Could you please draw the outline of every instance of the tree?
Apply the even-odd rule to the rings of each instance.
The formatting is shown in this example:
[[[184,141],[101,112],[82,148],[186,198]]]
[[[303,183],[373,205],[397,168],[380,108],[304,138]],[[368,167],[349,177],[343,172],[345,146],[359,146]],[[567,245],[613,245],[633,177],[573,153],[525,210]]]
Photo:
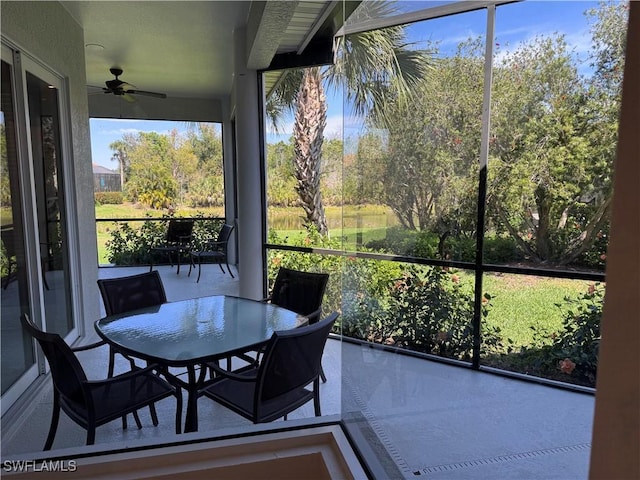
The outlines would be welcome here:
[[[295,188],[296,183],[294,173],[293,160],[294,156],[292,143],[292,139],[289,144],[282,141],[272,144],[267,144],[267,168],[268,190],[267,197],[269,202],[269,206],[278,206],[289,207],[294,205],[297,199]]]
[[[425,75],[430,64],[430,56],[424,51],[406,49],[404,30],[400,26],[339,37],[336,64],[325,68],[313,67],[305,71],[299,70],[286,73],[283,80],[268,100],[267,111],[275,125],[278,116],[288,108],[296,108],[294,129],[297,190],[305,211],[308,225],[314,225],[321,234],[326,235],[327,230],[319,184],[319,180],[322,170],[322,151],[323,131],[326,124],[326,98],[324,92],[324,82],[331,87],[346,85],[347,100],[353,104],[354,113],[362,115],[368,113],[379,122],[385,122],[383,105],[390,98],[407,100],[412,92],[412,86]],[[362,3],[361,8],[352,15],[351,20],[357,23],[361,17],[383,17],[392,14],[396,6],[389,2],[371,1]]]
[[[122,138],[111,143],[108,147],[114,152],[111,159],[117,161],[121,178],[121,190],[124,191],[124,187],[129,173],[130,162],[128,152],[133,148],[137,141],[135,136],[129,133],[125,133]]]
[[[324,129],[326,125],[326,116],[327,106],[319,66],[305,70],[302,83],[296,98],[295,120],[293,134],[295,140],[294,144],[295,174],[297,181],[296,190],[299,196],[309,224],[316,226],[320,234],[327,235],[328,231],[320,187],[321,159]]]
[[[562,35],[539,37],[523,44],[514,52],[506,54],[502,63],[494,69],[494,80],[489,200],[496,224],[505,228],[528,257],[536,261],[566,264],[573,262],[588,251],[607,226],[612,196],[611,174],[615,152],[621,64],[623,60],[624,5],[601,4],[600,9],[590,12],[597,19],[591,31],[594,37],[592,57],[594,72],[586,77],[581,75]]]
[[[480,142],[483,81],[483,53],[480,38],[460,43],[456,55],[439,59],[430,74],[417,85],[411,105],[392,101],[385,104],[385,114],[389,121],[384,133],[384,147],[377,148],[379,159],[370,163],[382,165],[384,170],[380,178],[383,194],[380,198],[391,208],[402,225],[410,230],[428,230],[437,232],[442,241],[450,234],[475,233],[475,203]]]
[[[193,206],[224,206],[224,182],[223,159],[221,131],[215,125],[199,123],[195,128],[190,129],[183,147],[192,153],[197,161],[195,169],[189,179],[187,201]]]
[[[172,176],[172,164],[170,156],[170,143],[168,137],[154,132],[140,132],[135,144],[128,154],[130,160],[129,177],[125,187],[125,194],[134,201],[138,201],[153,208],[167,208],[174,205],[178,189],[177,181]]]

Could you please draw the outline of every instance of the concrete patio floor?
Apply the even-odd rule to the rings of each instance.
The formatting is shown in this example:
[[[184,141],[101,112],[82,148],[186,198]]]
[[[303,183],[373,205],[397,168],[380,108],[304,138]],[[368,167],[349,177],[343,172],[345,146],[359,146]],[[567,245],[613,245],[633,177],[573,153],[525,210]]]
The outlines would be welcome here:
[[[323,363],[328,380],[321,388],[322,414],[332,421],[342,417],[356,440],[366,442],[361,452],[378,458],[371,463],[377,478],[489,479],[586,479],[588,475],[594,396],[526,382],[431,361],[386,352],[332,338],[327,343]],[[143,428],[123,431],[119,420],[98,428],[95,449],[111,449],[153,443],[218,436],[252,428],[249,422],[202,397],[199,401],[200,432],[177,437],[173,429],[174,401],[168,398],[157,405],[161,425],[153,427],[147,409],[140,412]],[[47,433],[51,411],[51,389],[48,381],[36,399],[11,428],[2,430],[2,460],[41,451]],[[171,267],[159,267],[169,301],[212,294],[238,294],[238,283],[213,265],[204,267],[200,283],[182,269],[179,277]],[[67,448],[84,446],[85,432],[62,414],[52,456]],[[91,378],[105,376],[108,350],[101,348],[80,354],[82,363]],[[143,272],[148,268],[101,268],[101,279]],[[314,417],[312,405],[307,404],[290,416],[288,421],[292,425]]]

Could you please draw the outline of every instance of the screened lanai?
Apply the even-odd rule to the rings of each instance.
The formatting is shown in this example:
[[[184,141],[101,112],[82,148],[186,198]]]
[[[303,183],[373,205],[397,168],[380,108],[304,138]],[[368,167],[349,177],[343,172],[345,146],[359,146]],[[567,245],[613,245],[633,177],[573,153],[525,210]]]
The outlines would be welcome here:
[[[601,326],[605,295],[626,342],[633,338],[615,276],[634,262],[615,260],[629,254],[628,246],[616,251],[615,239],[629,234],[628,221],[615,231],[614,162],[624,162],[623,123],[617,123],[625,97],[621,97],[623,74],[633,56],[624,47],[629,7],[625,4],[514,2],[444,3],[404,2],[326,3],[306,25],[308,35],[293,48],[284,35],[287,29],[281,2],[245,3],[226,39],[232,40],[230,93],[186,97],[175,92],[163,109],[145,98],[134,104],[107,102],[109,95],[86,96],[86,84],[94,83],[94,61],[104,54],[86,49],[98,28],[88,19],[92,2],[3,2],[3,72],[27,71],[29,82],[11,88],[44,93],[47,84],[57,88],[60,118],[32,109],[27,112],[60,126],[58,188],[66,193],[56,214],[62,228],[62,264],[27,261],[44,251],[35,225],[47,217],[38,198],[28,194],[31,172],[15,170],[23,185],[11,195],[14,218],[27,219],[18,235],[24,243],[19,281],[8,280],[8,287],[45,327],[70,318],[68,325],[56,326],[69,343],[87,342],[102,311],[94,280],[133,266],[97,264],[96,216],[90,179],[89,118],[138,118],[221,123],[224,164],[224,220],[236,225],[232,267],[238,279],[229,294],[258,299],[266,295],[280,266],[330,273],[323,310],[341,312],[326,353],[328,423],[341,427],[370,478],[401,478],[429,475],[513,477],[515,467],[522,477],[547,468],[551,476],[578,478],[597,471],[606,446],[597,442],[600,412],[617,405],[618,391],[598,404],[602,381],[615,383],[602,359]],[[27,419],[18,413],[47,381],[46,367],[28,339],[23,342],[25,368],[8,383],[3,369],[3,431],[16,432]],[[58,46],[30,36],[17,25],[43,26],[45,18],[58,21],[57,36],[84,61],[71,60]],[[226,278],[213,268],[203,270],[203,294],[225,291]],[[193,277],[165,275],[174,292],[196,293]],[[272,32],[279,31],[279,46],[269,54],[260,48]],[[20,126],[24,113],[11,117],[3,100],[5,125]],[[189,2],[135,5],[155,12]],[[15,152],[30,151],[17,127]],[[292,431],[312,420],[303,411],[296,426],[276,425]],[[290,27],[306,15],[290,8]],[[633,409],[621,409],[619,417],[634,421]],[[228,437],[245,439],[252,426]],[[8,317],[3,306],[3,342]],[[180,7],[174,25],[188,10]],[[149,89],[161,91],[164,86],[147,83]],[[569,408],[548,413],[558,403]],[[17,209],[19,193],[26,210]]]

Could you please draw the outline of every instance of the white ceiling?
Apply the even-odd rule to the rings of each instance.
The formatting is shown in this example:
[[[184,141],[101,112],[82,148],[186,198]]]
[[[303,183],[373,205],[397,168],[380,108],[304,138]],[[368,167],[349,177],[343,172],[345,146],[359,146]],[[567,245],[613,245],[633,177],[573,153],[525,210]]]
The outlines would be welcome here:
[[[99,92],[105,81],[113,78],[108,68],[119,67],[124,71],[120,79],[142,90],[165,93],[168,97],[219,98],[229,94],[232,86],[234,29],[244,26],[254,35],[254,45],[249,45],[248,60],[258,68],[267,68],[274,54],[289,51],[297,52],[307,43],[309,32],[314,33],[319,29],[319,23],[326,22],[328,11],[335,11],[340,2],[323,1],[265,2],[235,1],[62,1],[61,3],[84,29],[87,84],[98,88],[89,88],[89,92]]]

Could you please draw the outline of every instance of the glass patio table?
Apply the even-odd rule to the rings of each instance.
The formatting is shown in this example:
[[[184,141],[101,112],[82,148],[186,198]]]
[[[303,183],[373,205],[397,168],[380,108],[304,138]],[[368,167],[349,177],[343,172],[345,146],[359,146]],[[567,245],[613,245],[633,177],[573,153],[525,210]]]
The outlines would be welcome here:
[[[270,339],[274,331],[293,329],[307,323],[307,318],[282,307],[244,298],[229,296],[211,296],[173,302],[120,314],[105,317],[94,323],[98,335],[117,350],[135,357],[164,367],[168,378],[187,391],[187,402],[184,432],[198,431],[197,407],[198,391],[205,379],[204,370],[195,375],[198,366],[258,348]],[[186,381],[170,373],[168,367],[183,367],[187,369]]]

